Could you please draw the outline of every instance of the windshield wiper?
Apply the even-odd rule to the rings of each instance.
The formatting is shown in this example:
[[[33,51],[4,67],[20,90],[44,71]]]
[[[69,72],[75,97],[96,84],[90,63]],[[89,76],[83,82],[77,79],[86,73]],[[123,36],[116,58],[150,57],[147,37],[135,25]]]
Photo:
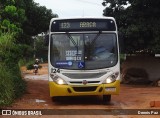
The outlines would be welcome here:
[[[78,46],[72,37],[69,33],[66,33],[70,40],[71,40],[75,47],[79,47]]]
[[[91,42],[85,43],[84,47],[85,45],[84,49],[85,47],[85,57],[84,55],[85,59],[83,60],[91,60],[92,58],[94,46],[93,46],[100,35],[102,33],[99,31],[96,35]]]
[[[71,41],[75,47],[77,51],[76,56],[78,55],[78,42],[77,40],[77,44],[69,33],[66,33],[68,37]]]
[[[96,35],[91,43],[91,47],[93,45],[100,35],[101,33],[101,31],[98,31],[100,32]]]

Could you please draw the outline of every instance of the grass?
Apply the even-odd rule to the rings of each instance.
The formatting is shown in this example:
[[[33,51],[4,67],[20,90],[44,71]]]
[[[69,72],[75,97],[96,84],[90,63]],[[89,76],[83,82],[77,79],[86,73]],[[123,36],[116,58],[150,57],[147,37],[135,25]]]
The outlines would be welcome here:
[[[3,64],[1,64],[0,67],[0,106],[8,106],[12,104],[15,99],[22,96],[26,89],[26,83],[25,81],[21,79],[21,76],[18,69],[18,65],[12,68],[13,69],[8,69],[8,67],[7,67]]]
[[[4,33],[0,32],[0,107],[4,106],[8,106],[12,104],[15,99],[21,96],[25,92],[26,86],[25,82],[21,77],[21,73],[18,65],[19,57],[19,53],[14,53],[17,51],[18,47],[16,47],[14,35],[13,33]]]
[[[14,84],[12,80],[12,74],[10,72],[9,73],[5,67],[0,66],[0,106],[4,106],[9,105],[12,103],[15,96],[14,89]]]

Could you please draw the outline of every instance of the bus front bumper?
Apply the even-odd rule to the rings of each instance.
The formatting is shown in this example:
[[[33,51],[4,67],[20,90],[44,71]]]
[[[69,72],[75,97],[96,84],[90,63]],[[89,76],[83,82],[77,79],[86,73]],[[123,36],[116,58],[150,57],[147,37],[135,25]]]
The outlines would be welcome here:
[[[79,85],[59,85],[54,82],[49,81],[50,95],[51,97],[58,96],[75,96],[92,95],[106,95],[119,94],[120,86],[120,82],[121,81],[117,80],[113,83],[107,84],[95,84]]]

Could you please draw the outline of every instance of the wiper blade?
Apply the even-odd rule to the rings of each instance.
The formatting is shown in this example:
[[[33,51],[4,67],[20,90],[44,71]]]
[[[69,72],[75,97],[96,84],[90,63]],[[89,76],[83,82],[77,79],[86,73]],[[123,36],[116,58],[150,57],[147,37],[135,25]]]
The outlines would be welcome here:
[[[77,51],[76,57],[78,54],[78,50],[79,52],[78,45],[78,41],[77,44],[69,33],[66,33],[69,38],[74,45]]]
[[[100,32],[96,35],[91,43],[91,45],[93,45],[100,35],[101,33],[101,31],[98,31]]]
[[[78,44],[77,44],[69,33],[66,33],[69,38],[72,42],[76,48],[78,48]]]

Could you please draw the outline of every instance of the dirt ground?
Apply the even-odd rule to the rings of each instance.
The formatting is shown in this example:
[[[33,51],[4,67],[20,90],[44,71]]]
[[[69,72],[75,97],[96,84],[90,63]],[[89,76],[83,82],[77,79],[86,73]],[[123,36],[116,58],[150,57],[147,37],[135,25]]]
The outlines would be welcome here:
[[[77,118],[108,118],[158,118],[160,117],[160,113],[158,115],[114,115],[116,114],[110,115],[103,115],[105,114],[99,115],[94,115],[96,111],[96,110],[94,112],[94,109],[114,109],[114,110],[123,109],[127,110],[128,109],[149,109],[151,110],[158,109],[159,113],[160,111],[160,107],[150,107],[150,102],[153,101],[159,101],[160,99],[160,89],[159,87],[155,87],[148,85],[129,85],[121,84],[121,88],[120,93],[119,95],[114,95],[113,94],[111,103],[107,105],[103,105],[102,102],[102,97],[100,96],[95,96],[69,97],[65,97],[58,101],[52,101],[52,100],[49,95],[49,88],[47,78],[47,64],[42,64],[42,69],[39,70],[39,74],[34,76],[33,71],[29,71],[24,67],[22,68],[23,76],[27,83],[27,90],[25,94],[20,98],[16,100],[12,106],[6,108],[9,109],[60,109],[71,109],[67,116],[67,112],[65,115],[58,114],[53,116],[55,118],[59,117],[68,118],[76,117]],[[81,110],[86,109],[87,110],[93,109],[92,111],[85,114],[84,115],[80,114],[75,114],[73,109],[77,109]],[[34,118],[50,118],[51,116],[44,115],[42,116],[34,116]],[[0,116],[0,118],[8,118],[13,117],[18,118],[23,117],[21,116]],[[23,116],[25,118],[29,118],[32,116]]]

